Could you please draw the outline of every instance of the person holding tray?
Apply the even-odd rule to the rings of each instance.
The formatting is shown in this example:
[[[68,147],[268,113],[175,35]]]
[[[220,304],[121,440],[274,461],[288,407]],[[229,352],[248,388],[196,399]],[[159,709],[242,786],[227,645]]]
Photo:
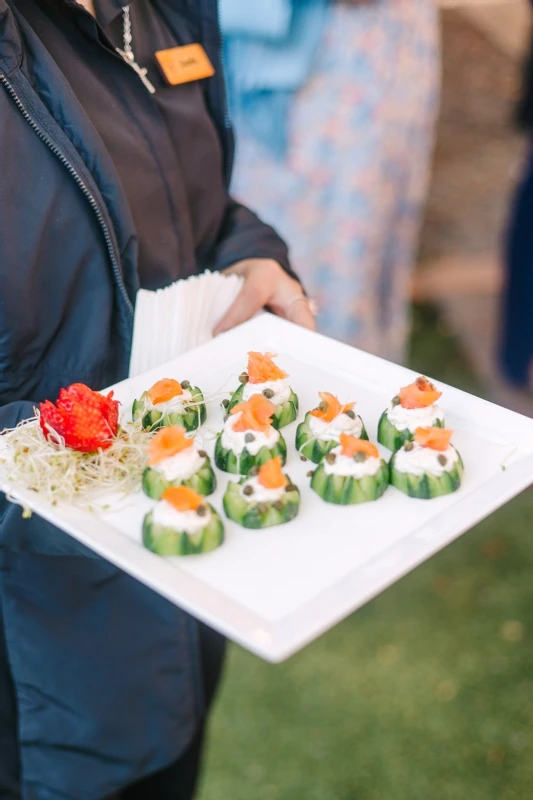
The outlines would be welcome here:
[[[129,6],[113,0],[0,0],[0,243],[0,430],[13,427],[62,387],[80,381],[96,390],[127,377],[137,288],[156,289],[208,268],[235,272],[245,278],[242,291],[215,333],[242,323],[263,306],[303,326],[314,327],[311,305],[290,268],[286,246],[275,231],[230,197],[227,187],[231,176],[233,142],[225,103],[216,0],[134,0]],[[223,661],[223,639],[38,517],[22,520],[20,509],[1,498],[0,522],[0,798],[95,800],[106,797],[188,800],[194,794],[206,717]]]

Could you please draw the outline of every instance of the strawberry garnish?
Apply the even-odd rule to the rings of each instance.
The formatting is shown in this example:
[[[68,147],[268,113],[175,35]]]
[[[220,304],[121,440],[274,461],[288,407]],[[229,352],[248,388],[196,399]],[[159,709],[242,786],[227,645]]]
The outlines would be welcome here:
[[[40,424],[45,436],[50,437],[52,431],[64,439],[65,445],[70,448],[82,452],[93,452],[110,447],[118,429],[118,421],[119,403],[113,399],[113,391],[106,396],[93,391],[85,385],[79,383],[60,390],[58,399],[55,404],[47,400],[40,404]]]

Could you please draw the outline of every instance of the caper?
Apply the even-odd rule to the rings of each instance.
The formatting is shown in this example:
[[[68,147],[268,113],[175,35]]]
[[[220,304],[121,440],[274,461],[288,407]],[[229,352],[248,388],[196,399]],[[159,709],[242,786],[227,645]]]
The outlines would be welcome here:
[[[437,458],[439,464],[444,467],[447,463],[447,459],[445,455],[441,454],[439,454],[438,459]]]
[[[189,389],[191,385],[189,381],[187,380],[181,382],[181,386],[183,390],[185,390]]]
[[[227,409],[229,405],[229,401],[228,399],[224,399],[223,401],[222,399],[222,406],[226,409]]]
[[[351,409],[347,409],[349,410],[346,410],[345,415],[351,419],[354,420],[356,415],[355,416],[355,412]]]
[[[406,451],[410,451],[412,450],[414,446],[412,441],[406,441],[404,445],[404,450]]]
[[[257,476],[259,473],[259,468],[257,465],[253,465],[249,471],[249,475],[253,477]]]
[[[198,450],[198,456],[202,458],[206,458],[207,456],[207,454],[205,450]]]
[[[272,389],[268,388],[266,389],[264,389],[262,393],[267,399],[271,399],[274,395],[274,391]]]
[[[400,397],[398,396],[396,396],[392,398],[391,404],[394,406],[396,406],[400,404]]]
[[[319,410],[325,413],[328,409],[328,405],[325,401],[321,401],[321,402],[318,407]]]
[[[273,508],[278,511],[282,511],[283,509],[283,504],[282,502],[278,500],[273,503]]]
[[[358,463],[363,463],[365,462],[367,457],[365,453],[363,452],[356,452],[354,456],[354,461]]]
[[[311,470],[307,472],[307,477],[311,478],[312,476],[313,478],[315,470]]]
[[[242,490],[244,495],[249,496],[253,494],[254,492],[254,490],[252,486],[250,485],[245,485]]]
[[[268,509],[268,508],[265,503],[260,503],[257,505],[257,509],[259,514],[263,514],[267,513]]]
[[[336,459],[336,454],[334,453],[328,453],[326,456],[326,461],[330,464],[331,464],[335,463]]]
[[[255,441],[255,435],[249,432],[247,433],[246,433],[244,438],[245,442],[246,443],[250,443],[254,441]]]
[[[197,512],[198,516],[202,517],[206,515],[207,511],[207,509],[205,505],[200,505],[197,510]]]
[[[292,492],[297,491],[297,487],[293,484],[290,483],[286,485],[285,490],[287,492]]]
[[[249,378],[247,373],[243,372],[239,377],[239,382],[243,384],[245,384],[248,382]]]

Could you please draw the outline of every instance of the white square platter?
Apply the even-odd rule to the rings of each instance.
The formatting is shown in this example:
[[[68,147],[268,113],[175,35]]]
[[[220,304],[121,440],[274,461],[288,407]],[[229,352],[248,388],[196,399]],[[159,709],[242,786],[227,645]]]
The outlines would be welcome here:
[[[306,474],[313,464],[301,462],[293,446],[297,422],[282,430],[290,450],[286,470],[302,493],[300,516],[286,525],[261,531],[246,530],[225,519],[226,541],[220,549],[205,555],[164,559],[144,549],[141,542],[142,519],[153,503],[140,492],[113,511],[92,513],[50,505],[3,480],[1,487],[42,516],[155,591],[267,661],[280,662],[303,647],[533,483],[533,420],[437,382],[443,394],[439,403],[445,411],[447,427],[454,429],[454,443],[466,463],[463,487],[454,494],[429,501],[410,499],[391,486],[380,501],[352,507],[337,507],[325,503],[310,490]],[[411,371],[298,327],[266,313],[159,368],[111,387],[128,415],[132,400],[164,376],[189,381],[201,387],[208,401],[208,420],[199,433],[205,448],[212,456],[215,434],[223,425],[220,393],[238,388],[238,376],[245,368],[249,349],[278,353],[277,363],[290,374],[290,383],[300,398],[300,422],[306,410],[317,406],[318,391],[332,391],[342,402],[355,401],[372,441],[376,441],[378,418],[392,396],[416,376]],[[217,470],[218,490],[209,500],[222,515],[222,495],[229,477]],[[386,458],[391,454],[380,448]]]

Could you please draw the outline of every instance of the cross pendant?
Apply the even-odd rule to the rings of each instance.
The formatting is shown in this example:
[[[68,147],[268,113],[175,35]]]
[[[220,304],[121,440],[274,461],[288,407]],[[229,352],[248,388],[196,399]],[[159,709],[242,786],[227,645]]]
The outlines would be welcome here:
[[[124,51],[118,48],[117,47],[117,52],[121,55],[124,60],[137,74],[148,91],[152,94],[156,93],[156,89],[147,77],[147,69],[140,66],[135,60],[132,52]]]

